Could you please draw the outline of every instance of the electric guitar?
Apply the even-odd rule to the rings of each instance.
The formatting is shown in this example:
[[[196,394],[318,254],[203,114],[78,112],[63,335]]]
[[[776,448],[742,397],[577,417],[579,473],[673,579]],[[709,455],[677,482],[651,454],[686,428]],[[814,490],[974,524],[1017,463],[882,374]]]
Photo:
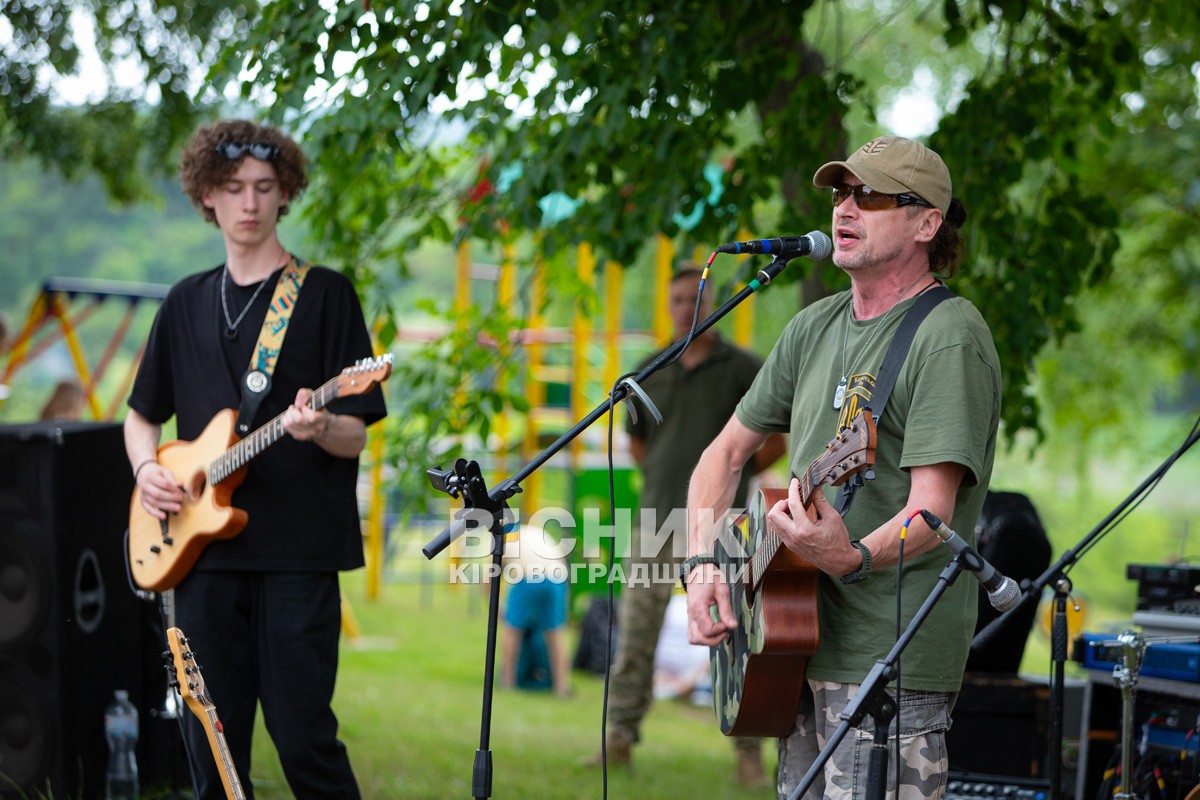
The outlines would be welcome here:
[[[218,767],[228,800],[245,800],[245,796],[225,738],[222,725],[217,715],[216,709],[207,691],[200,667],[193,652],[189,648],[189,642],[179,628],[173,627],[167,630],[167,638],[174,665],[178,691],[189,708],[203,724]]]
[[[794,726],[808,657],[816,652],[819,642],[817,599],[819,570],[783,545],[778,533],[767,526],[766,515],[777,502],[789,496],[785,489],[762,489],[754,495],[746,515],[720,531],[714,550],[718,565],[729,586],[733,611],[738,624],[720,644],[709,649],[714,708],[723,734],[739,736],[786,736]],[[873,465],[877,434],[870,410],[864,409],[825,449],[800,478],[800,494],[805,510],[809,510],[822,484],[837,485]],[[744,521],[745,535],[738,529]]]
[[[185,487],[181,510],[160,521],[142,506],[140,488],[135,488],[131,502],[129,529],[129,558],[132,577],[140,588],[162,592],[175,586],[186,576],[203,550],[214,539],[231,539],[243,530],[249,517],[244,510],[231,506],[232,493],[244,481],[247,463],[284,435],[283,413],[239,441],[235,430],[236,410],[226,409],[217,413],[197,438],[189,442],[173,441],[160,446],[156,457]],[[358,361],[314,391],[307,405],[318,411],[339,397],[363,394],[390,375],[394,356],[388,354]]]

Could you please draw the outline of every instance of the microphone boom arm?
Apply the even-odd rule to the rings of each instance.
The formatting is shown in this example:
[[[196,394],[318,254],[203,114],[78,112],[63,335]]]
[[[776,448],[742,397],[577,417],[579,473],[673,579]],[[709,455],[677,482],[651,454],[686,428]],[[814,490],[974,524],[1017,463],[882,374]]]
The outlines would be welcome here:
[[[605,400],[536,456],[510,478],[493,489],[489,496],[498,503],[520,491],[519,484],[601,417],[629,395],[631,390],[627,382],[622,382]],[[695,335],[708,330],[750,295],[772,281],[781,273],[793,256],[779,256],[758,272],[755,278],[696,326]],[[678,355],[689,340],[685,337],[675,342],[633,377],[635,383],[640,384],[648,377]],[[463,526],[452,524],[427,543],[420,552],[428,559],[432,559],[466,530]]]

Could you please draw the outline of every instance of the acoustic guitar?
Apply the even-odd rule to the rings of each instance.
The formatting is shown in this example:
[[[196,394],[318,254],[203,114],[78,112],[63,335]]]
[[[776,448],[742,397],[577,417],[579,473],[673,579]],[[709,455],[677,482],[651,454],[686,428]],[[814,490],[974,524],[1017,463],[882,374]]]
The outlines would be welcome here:
[[[189,708],[203,725],[219,770],[228,800],[245,800],[246,796],[242,787],[225,738],[223,728],[205,684],[201,669],[194,654],[190,649],[188,641],[179,627],[170,627],[167,632],[167,638],[173,662],[178,691]]]
[[[205,547],[215,539],[231,539],[243,530],[247,521],[247,512],[231,505],[232,494],[245,478],[247,464],[284,435],[283,413],[239,441],[235,428],[236,412],[227,408],[214,416],[199,437],[189,442],[173,441],[160,446],[156,457],[184,486],[184,498],[181,510],[160,521],[142,506],[139,488],[135,488],[131,502],[129,530],[129,558],[132,577],[140,588],[160,592],[174,587],[186,576]],[[394,356],[387,354],[358,361],[314,391],[307,405],[319,411],[336,398],[363,394],[390,375]]]
[[[709,649],[714,706],[722,732],[729,736],[786,736],[794,727],[808,658],[816,652],[819,642],[817,602],[819,570],[785,546],[777,533],[767,526],[766,516],[773,506],[788,495],[786,489],[762,489],[752,499],[746,515],[720,531],[714,550],[719,568],[729,584],[732,606],[738,626],[718,645]],[[838,485],[874,464],[876,430],[870,410],[864,409],[825,449],[800,478],[800,498],[808,511],[822,485]]]

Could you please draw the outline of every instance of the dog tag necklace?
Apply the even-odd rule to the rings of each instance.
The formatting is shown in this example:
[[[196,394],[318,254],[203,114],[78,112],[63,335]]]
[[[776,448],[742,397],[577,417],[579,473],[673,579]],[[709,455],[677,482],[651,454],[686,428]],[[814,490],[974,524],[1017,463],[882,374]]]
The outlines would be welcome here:
[[[892,311],[916,285],[930,273],[926,271],[919,276],[916,281],[901,294],[893,304],[880,318],[871,331],[867,340],[860,349],[848,370],[846,362],[850,321],[853,314],[853,296],[847,307],[841,364],[841,378],[835,389],[832,405],[834,409],[841,409],[845,400],[849,375],[853,373],[855,368]]]

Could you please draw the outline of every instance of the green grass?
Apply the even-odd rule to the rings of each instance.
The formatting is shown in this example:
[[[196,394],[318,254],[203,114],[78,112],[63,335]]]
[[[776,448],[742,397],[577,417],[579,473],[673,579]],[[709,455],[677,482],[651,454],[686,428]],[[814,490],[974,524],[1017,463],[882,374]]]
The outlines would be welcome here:
[[[345,591],[363,635],[355,643],[344,639],[334,707],[365,799],[470,797],[473,759],[479,744],[487,617],[486,598],[479,587],[388,583],[377,602],[366,600],[361,572],[345,576]],[[494,695],[490,745],[493,761],[492,796],[546,800],[601,797],[601,770],[578,764],[599,748],[603,679],[586,672],[573,673],[573,697],[564,700],[547,693],[500,689]],[[609,771],[609,796],[631,798],[772,798],[772,789],[745,790],[735,783],[733,743],[720,734],[711,710],[676,702],[658,702],[647,717],[632,771]],[[256,736],[251,777],[258,797],[268,800],[291,797],[261,720]],[[773,742],[764,745],[764,763],[773,771],[775,755]],[[444,561],[433,568],[447,569]]]

